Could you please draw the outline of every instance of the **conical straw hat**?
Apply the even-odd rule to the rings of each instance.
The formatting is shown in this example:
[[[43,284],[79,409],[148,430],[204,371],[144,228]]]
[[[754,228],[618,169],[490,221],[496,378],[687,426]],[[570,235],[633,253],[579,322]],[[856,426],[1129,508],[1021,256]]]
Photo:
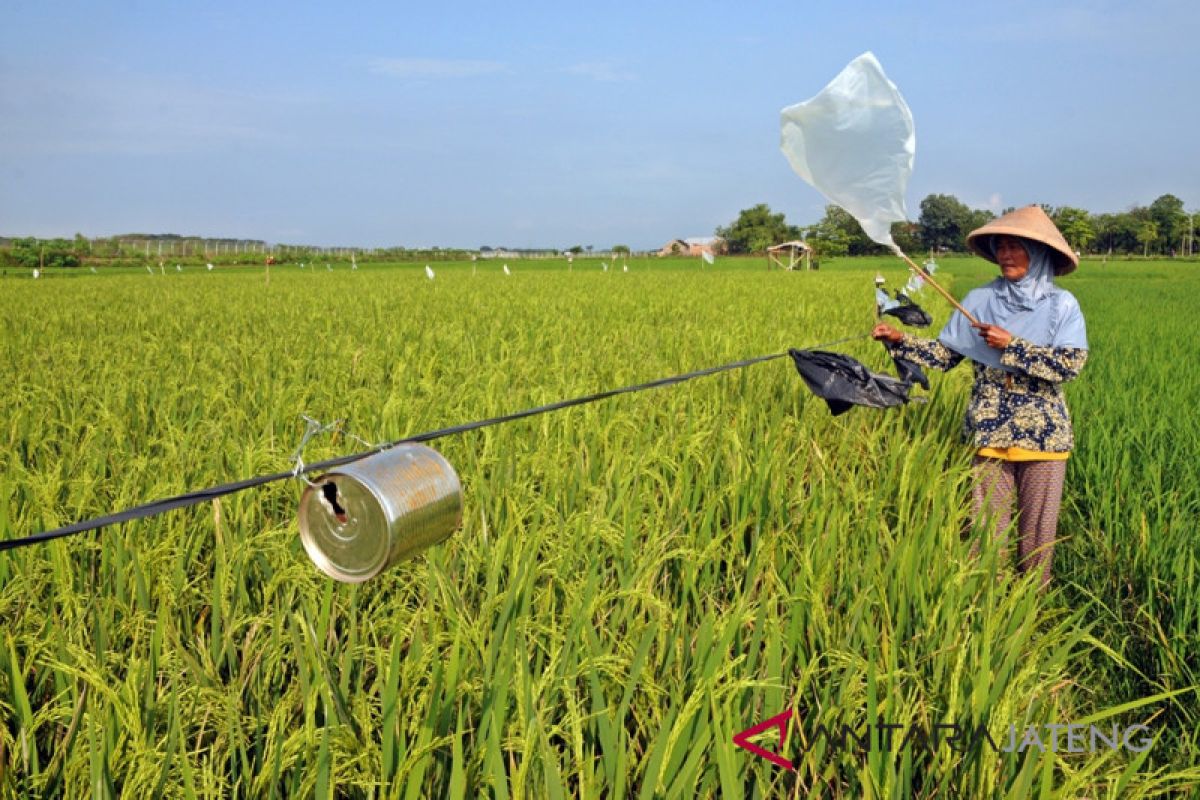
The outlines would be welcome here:
[[[1066,275],[1078,267],[1078,257],[1050,218],[1040,206],[1032,205],[1010,212],[969,233],[966,240],[968,247],[978,255],[996,264],[997,260],[992,252],[989,237],[997,235],[1009,235],[1032,240],[1046,245],[1051,248],[1055,266],[1055,275]]]

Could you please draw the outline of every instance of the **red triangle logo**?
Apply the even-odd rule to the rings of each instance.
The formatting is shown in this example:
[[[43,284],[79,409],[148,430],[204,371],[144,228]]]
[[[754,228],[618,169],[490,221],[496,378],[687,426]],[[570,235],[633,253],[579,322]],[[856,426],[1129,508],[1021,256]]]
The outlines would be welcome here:
[[[793,769],[793,764],[778,752],[771,752],[749,741],[750,738],[758,735],[772,728],[779,728],[779,747],[781,752],[786,742],[789,722],[793,714],[792,710],[787,710],[734,735],[732,740],[735,745],[761,758],[767,759],[776,765],[786,769]]]

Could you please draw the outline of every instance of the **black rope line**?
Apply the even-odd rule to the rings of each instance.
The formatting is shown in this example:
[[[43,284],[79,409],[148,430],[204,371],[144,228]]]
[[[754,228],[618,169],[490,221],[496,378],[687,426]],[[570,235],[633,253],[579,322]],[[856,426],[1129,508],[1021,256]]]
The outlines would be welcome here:
[[[304,465],[302,469],[257,476],[208,488],[188,492],[25,537],[0,541],[0,552],[45,542],[191,506],[267,484],[293,478],[306,473],[326,470],[350,463],[405,443],[419,443],[609,398],[618,395],[678,384],[686,381],[785,357],[789,353],[783,352],[740,360],[722,365],[560,401],[499,416],[417,434],[384,444],[362,452]],[[864,338],[870,334],[861,334],[811,346],[805,349],[814,350]]]

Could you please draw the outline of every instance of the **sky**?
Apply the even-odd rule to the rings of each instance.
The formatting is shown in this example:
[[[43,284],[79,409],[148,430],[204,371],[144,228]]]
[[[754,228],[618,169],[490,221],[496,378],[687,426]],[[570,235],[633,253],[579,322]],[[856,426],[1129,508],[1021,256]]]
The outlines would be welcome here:
[[[7,0],[0,27],[0,235],[99,236],[136,232],[262,239],[272,243],[372,247],[657,247],[676,237],[708,236],[747,207],[763,202],[802,227],[820,219],[826,199],[792,173],[779,149],[780,109],[815,95],[856,55],[872,50],[913,111],[918,151],[906,201],[911,220],[928,193],[951,193],[970,206],[995,210],[1037,202],[1116,212],[1170,192],[1200,210],[1200,3],[1193,1],[1094,2],[726,3],[402,2],[87,2]]]

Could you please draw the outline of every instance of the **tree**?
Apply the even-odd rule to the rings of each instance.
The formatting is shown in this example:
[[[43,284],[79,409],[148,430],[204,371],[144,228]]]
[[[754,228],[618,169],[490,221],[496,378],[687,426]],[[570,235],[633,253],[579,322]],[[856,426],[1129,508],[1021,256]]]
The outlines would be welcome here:
[[[611,252],[615,255],[620,255],[627,256],[631,253],[629,246],[622,244],[618,244],[611,247]]]
[[[938,194],[931,194],[921,201],[919,222],[921,226],[922,243],[925,248],[934,250],[947,249],[960,251],[965,249],[965,235],[970,229],[972,211],[952,195]]]
[[[827,206],[827,213],[825,218],[809,232],[806,242],[816,257],[831,257],[848,255],[850,249],[850,238],[845,228],[831,220],[828,210],[837,206]]]
[[[759,204],[740,212],[737,220],[727,227],[718,227],[715,232],[716,236],[724,239],[730,253],[762,253],[770,246],[785,241],[799,239],[801,235],[800,229],[787,224],[783,213],[772,213],[767,204]]]
[[[808,242],[818,253],[829,256],[846,255],[872,255],[886,252],[885,248],[870,239],[853,216],[839,206],[830,204],[826,206],[824,215],[814,228],[809,231]]]
[[[1084,209],[1064,206],[1054,210],[1051,216],[1055,224],[1071,246],[1078,251],[1084,250],[1096,236],[1090,214]]]
[[[902,251],[909,253],[916,253],[922,249],[921,228],[919,224],[908,222],[898,222],[892,224],[891,229],[892,238]]]
[[[42,266],[56,268],[69,267],[78,267],[81,263],[80,257],[74,252],[74,241],[60,238],[45,240],[40,240],[32,237],[13,239],[12,246],[5,255],[4,264],[20,268],[31,269]]]
[[[985,224],[996,217],[991,211],[984,209],[973,210],[952,195],[930,194],[920,203],[921,213],[919,220],[921,228],[921,240],[924,247],[933,250],[945,249],[962,252],[966,250],[966,235],[971,231]]]
[[[1151,220],[1147,207],[1134,206],[1123,212],[1097,215],[1094,219],[1098,246],[1103,252],[1124,253],[1134,253],[1140,248],[1139,229],[1142,224]]]
[[[982,226],[995,219],[996,215],[990,211],[985,209],[976,209],[971,211],[966,219],[966,225],[964,226],[963,241],[965,248],[965,238],[968,233]]]
[[[1143,244],[1143,255],[1147,257],[1150,244],[1156,242],[1159,236],[1159,232],[1158,225],[1152,220],[1147,220],[1142,222],[1138,229],[1137,236],[1138,241]]]
[[[1149,211],[1150,216],[1157,226],[1159,235],[1158,248],[1160,252],[1168,253],[1177,243],[1181,243],[1188,223],[1183,201],[1171,194],[1166,194],[1159,197],[1150,204]]]

